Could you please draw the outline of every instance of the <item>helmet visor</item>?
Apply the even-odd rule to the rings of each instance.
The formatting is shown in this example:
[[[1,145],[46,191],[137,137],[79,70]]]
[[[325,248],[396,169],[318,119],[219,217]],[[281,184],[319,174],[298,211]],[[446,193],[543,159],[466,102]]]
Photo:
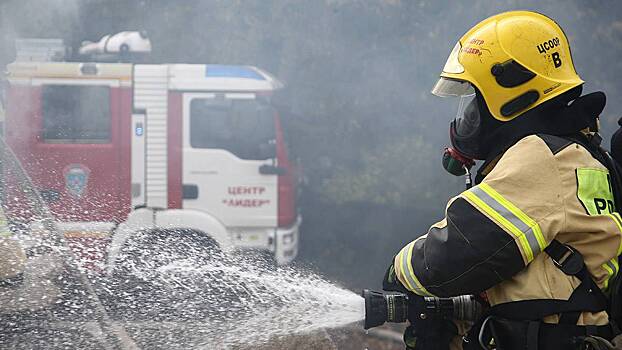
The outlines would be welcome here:
[[[472,96],[476,93],[473,87],[470,82],[441,77],[437,82],[433,88],[431,92],[435,95],[441,97],[455,97]]]

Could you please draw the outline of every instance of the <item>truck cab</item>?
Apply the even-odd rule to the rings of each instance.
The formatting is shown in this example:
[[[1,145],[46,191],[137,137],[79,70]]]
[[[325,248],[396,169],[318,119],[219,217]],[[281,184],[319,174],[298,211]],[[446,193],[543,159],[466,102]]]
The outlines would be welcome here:
[[[222,249],[258,249],[272,253],[278,265],[291,262],[297,254],[300,217],[296,204],[297,168],[290,161],[279,111],[272,102],[272,95],[284,85],[264,70],[250,66],[198,64],[147,64],[49,61],[39,59],[16,61],[7,67],[5,138],[51,210],[59,226],[87,264],[109,269],[129,239],[138,231],[161,230],[191,230],[212,238]],[[16,218],[28,216],[18,193],[11,193],[10,185],[6,192],[8,209]]]

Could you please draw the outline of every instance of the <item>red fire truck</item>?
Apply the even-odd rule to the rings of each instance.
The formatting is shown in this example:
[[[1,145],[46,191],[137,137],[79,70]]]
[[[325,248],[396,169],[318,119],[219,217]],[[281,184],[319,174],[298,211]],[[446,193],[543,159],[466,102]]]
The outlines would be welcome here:
[[[270,251],[280,265],[290,262],[297,256],[300,219],[296,204],[297,169],[289,159],[278,111],[270,99],[283,85],[267,72],[252,66],[189,64],[151,64],[45,61],[21,61],[19,59],[7,67],[5,137],[54,215],[60,228],[74,245],[83,247],[82,254],[90,259],[105,261],[111,267],[127,242],[136,232],[189,231],[210,237],[221,249],[242,248]],[[6,192],[8,209],[19,210],[19,194],[12,194],[10,188]]]

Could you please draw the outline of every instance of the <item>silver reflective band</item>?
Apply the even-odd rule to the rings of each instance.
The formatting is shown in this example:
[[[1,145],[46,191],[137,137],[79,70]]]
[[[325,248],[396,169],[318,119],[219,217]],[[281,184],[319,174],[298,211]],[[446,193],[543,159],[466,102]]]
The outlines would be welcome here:
[[[532,257],[534,257],[541,252],[540,246],[536,237],[536,234],[533,229],[517,217],[504,206],[492,197],[478,186],[477,186],[470,189],[470,191],[518,229],[524,233],[532,253]]]
[[[471,96],[475,94],[475,90],[469,82],[445,78],[446,77],[441,77],[437,82],[430,93],[440,97],[452,97]]]

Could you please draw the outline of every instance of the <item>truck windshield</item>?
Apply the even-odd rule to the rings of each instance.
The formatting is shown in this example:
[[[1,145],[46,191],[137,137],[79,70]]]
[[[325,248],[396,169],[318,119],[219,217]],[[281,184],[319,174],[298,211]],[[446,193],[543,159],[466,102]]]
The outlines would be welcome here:
[[[266,153],[265,149],[269,149],[269,145],[274,142],[275,136],[274,121],[275,111],[267,102],[256,99],[226,99],[202,98],[192,100],[190,107],[190,143],[193,148],[225,149],[242,159],[257,160],[271,158]]]

